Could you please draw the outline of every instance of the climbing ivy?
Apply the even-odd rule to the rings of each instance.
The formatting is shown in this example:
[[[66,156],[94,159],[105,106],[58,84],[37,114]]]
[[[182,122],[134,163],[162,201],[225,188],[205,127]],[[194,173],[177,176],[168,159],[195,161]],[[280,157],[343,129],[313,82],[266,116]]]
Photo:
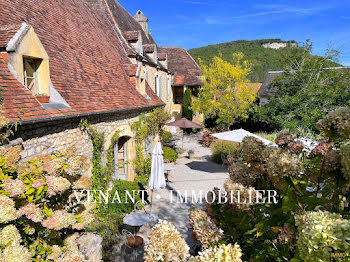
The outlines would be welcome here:
[[[104,142],[105,141],[104,137],[104,133],[100,133],[88,123],[86,119],[85,119],[80,122],[80,127],[82,131],[87,133],[92,141],[93,147],[93,151],[92,162],[93,166],[92,171],[92,178],[93,190],[105,190],[109,182],[109,176],[107,176],[106,168],[103,167],[102,162],[102,158]]]
[[[112,177],[115,171],[114,154],[114,148],[117,143],[118,145],[118,141],[120,136],[121,130],[117,130],[113,135],[111,139],[111,143],[107,151],[107,159],[106,172],[108,176]]]
[[[135,140],[136,144],[136,157],[133,163],[135,171],[138,175],[145,175],[150,174],[151,162],[150,157],[144,155],[145,150],[144,145],[147,138],[163,132],[163,128],[166,123],[170,120],[171,116],[163,107],[152,110],[148,115],[142,113],[139,117],[139,120],[134,122],[130,124],[131,128],[134,133]]]

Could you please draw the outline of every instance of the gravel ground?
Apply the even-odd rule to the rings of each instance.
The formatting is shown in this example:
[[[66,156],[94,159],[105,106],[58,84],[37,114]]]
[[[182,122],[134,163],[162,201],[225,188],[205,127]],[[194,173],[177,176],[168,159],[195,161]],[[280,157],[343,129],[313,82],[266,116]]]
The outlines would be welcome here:
[[[158,215],[160,219],[168,220],[173,223],[191,248],[193,245],[191,239],[188,212],[192,204],[191,198],[193,190],[198,197],[201,190],[205,196],[205,192],[213,189],[214,187],[223,188],[223,183],[228,177],[227,168],[221,166],[210,161],[210,157],[211,153],[210,149],[204,147],[199,144],[201,133],[184,136],[184,149],[187,151],[191,149],[194,151],[194,156],[190,159],[183,157],[179,158],[174,165],[175,170],[169,172],[169,182],[167,182],[167,188],[155,191],[154,194],[152,212]],[[154,224],[149,224],[142,227],[138,234],[144,238],[147,243],[151,229]],[[176,203],[176,199],[180,194],[183,198],[186,190],[188,195],[188,203]],[[132,261],[129,256],[125,259],[120,258],[120,252],[116,249],[116,259],[113,261]],[[138,259],[134,261],[142,261],[142,247],[138,251]],[[182,147],[182,140],[181,138],[176,141],[177,147]],[[149,206],[145,210],[149,212]],[[187,156],[187,153],[182,154]]]

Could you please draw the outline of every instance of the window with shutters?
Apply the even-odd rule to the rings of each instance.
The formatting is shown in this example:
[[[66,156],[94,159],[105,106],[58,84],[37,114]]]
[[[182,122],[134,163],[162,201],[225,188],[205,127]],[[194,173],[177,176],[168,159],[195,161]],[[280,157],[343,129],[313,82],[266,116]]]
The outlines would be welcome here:
[[[115,174],[115,179],[128,180],[128,142],[130,138],[131,137],[125,136],[119,138],[118,142],[115,146],[114,151]]]
[[[158,93],[159,95],[158,91],[159,93],[158,89],[159,85],[158,80],[158,76],[156,76],[155,79],[155,92],[157,96],[159,96]]]
[[[170,90],[170,81],[169,77],[167,77],[166,86],[166,99],[169,100]]]
[[[159,98],[162,98],[162,76],[160,76],[159,79],[159,96],[158,94]]]

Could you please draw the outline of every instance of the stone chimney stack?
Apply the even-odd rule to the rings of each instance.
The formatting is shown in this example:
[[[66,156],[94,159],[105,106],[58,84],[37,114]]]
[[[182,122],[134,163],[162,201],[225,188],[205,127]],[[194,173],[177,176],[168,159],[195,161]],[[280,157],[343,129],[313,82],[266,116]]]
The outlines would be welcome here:
[[[135,20],[139,23],[146,34],[148,37],[148,21],[149,21],[147,17],[142,13],[143,12],[139,10],[134,17]]]

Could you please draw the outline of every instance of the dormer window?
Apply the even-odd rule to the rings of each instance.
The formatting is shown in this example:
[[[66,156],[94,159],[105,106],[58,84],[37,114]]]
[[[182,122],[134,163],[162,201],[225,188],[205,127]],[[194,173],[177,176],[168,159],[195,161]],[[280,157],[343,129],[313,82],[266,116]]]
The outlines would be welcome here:
[[[25,57],[23,57],[23,63],[24,73],[23,71],[24,79],[24,85],[34,94],[39,94],[39,88],[38,73],[38,69],[40,65],[41,61],[41,59],[36,59]]]
[[[45,104],[50,103],[50,81],[49,58],[40,40],[34,31],[34,28],[24,22],[19,29],[8,42],[6,46],[6,50],[8,54],[8,62],[16,73],[16,77],[24,86],[30,90],[40,103]]]

